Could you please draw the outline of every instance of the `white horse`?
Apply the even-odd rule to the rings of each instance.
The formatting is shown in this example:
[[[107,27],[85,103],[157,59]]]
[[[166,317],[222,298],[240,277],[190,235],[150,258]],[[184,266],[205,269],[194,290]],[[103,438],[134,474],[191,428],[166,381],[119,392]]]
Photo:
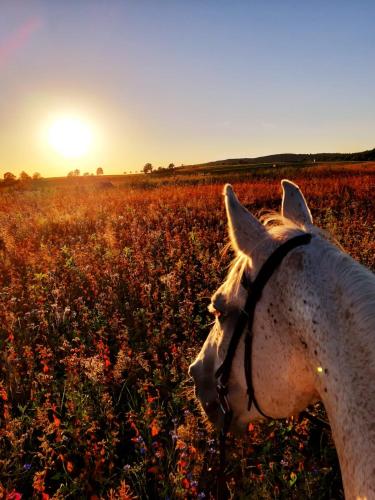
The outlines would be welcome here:
[[[240,310],[244,308],[247,292],[240,281],[243,273],[252,282],[265,261],[279,245],[298,234],[309,233],[313,235],[310,243],[296,248],[287,255],[269,280],[256,307],[253,325],[252,380],[257,402],[264,413],[274,418],[285,418],[300,413],[308,404],[322,400],[327,412],[339,458],[346,499],[375,499],[375,276],[332,243],[313,224],[312,215],[298,186],[284,179],[282,208],[278,225],[262,224],[245,208],[240,204],[230,185],[225,185],[224,194],[231,244],[237,255],[226,280],[213,296],[210,308],[216,315],[216,321],[198,356],[188,370],[195,382],[196,395],[210,420],[220,429],[223,425],[223,416],[217,395],[215,373],[225,358]],[[242,338],[235,352],[229,378],[227,399],[233,414],[230,430],[244,432],[251,420],[262,418],[253,404],[248,411],[247,386],[244,370],[245,346]]]

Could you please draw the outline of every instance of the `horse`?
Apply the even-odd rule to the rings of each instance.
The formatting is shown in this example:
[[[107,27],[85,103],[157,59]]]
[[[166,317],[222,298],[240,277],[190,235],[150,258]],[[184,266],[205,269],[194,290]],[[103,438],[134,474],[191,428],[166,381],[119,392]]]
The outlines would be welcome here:
[[[314,225],[310,209],[299,187],[289,180],[282,180],[282,201],[281,214],[273,214],[261,222],[242,205],[229,184],[224,187],[224,194],[230,241],[235,257],[225,281],[213,295],[209,309],[215,316],[215,322],[200,352],[189,368],[189,374],[193,378],[196,396],[207,416],[217,429],[225,429],[237,433],[244,433],[250,422],[268,417],[276,419],[299,415],[307,406],[321,400],[325,406],[339,460],[346,499],[375,499],[375,275],[348,255],[323,231]],[[278,250],[293,240],[297,243],[290,245],[272,269],[252,308],[252,322],[238,320],[247,314],[253,286],[266,264]],[[225,370],[227,375],[224,383],[219,384]],[[222,369],[230,356],[229,365]]]

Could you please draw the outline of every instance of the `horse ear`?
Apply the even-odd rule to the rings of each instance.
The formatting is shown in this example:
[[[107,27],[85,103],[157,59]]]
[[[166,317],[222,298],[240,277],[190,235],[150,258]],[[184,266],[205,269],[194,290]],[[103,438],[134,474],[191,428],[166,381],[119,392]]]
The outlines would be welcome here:
[[[251,251],[260,240],[269,237],[265,228],[246,208],[241,205],[236,196],[231,185],[226,184],[224,188],[225,204],[228,221],[229,233],[232,245],[236,251],[240,251],[250,256],[251,256]]]
[[[289,180],[283,179],[281,183],[283,191],[283,195],[281,212],[282,216],[288,218],[298,225],[303,226],[308,226],[313,224],[311,213],[304,197],[298,186]]]

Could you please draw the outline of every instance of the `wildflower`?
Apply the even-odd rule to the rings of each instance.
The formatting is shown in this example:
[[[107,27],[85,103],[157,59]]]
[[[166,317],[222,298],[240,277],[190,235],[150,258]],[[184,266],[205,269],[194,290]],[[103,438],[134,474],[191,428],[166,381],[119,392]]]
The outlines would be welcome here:
[[[28,471],[31,469],[32,465],[29,463],[25,463],[23,466],[24,469]]]
[[[14,490],[6,496],[7,500],[21,500],[22,498],[22,494],[17,492]]]
[[[7,401],[8,399],[7,393],[6,392],[4,388],[2,387],[0,387],[0,397],[3,401]]]
[[[153,437],[159,434],[160,430],[160,429],[156,420],[153,420],[150,427],[151,427],[151,434]]]
[[[177,438],[176,445],[176,449],[186,449],[187,446],[186,445],[182,440],[178,439]]]
[[[53,417],[54,425],[57,427],[59,427],[61,422],[61,420],[54,414],[53,413]]]
[[[33,479],[33,486],[34,490],[38,492],[43,493],[45,489],[45,484],[44,484],[46,473],[45,471],[38,471],[40,472],[36,472]]]
[[[189,489],[190,485],[190,483],[188,479],[184,478],[182,480],[182,485],[184,489]]]

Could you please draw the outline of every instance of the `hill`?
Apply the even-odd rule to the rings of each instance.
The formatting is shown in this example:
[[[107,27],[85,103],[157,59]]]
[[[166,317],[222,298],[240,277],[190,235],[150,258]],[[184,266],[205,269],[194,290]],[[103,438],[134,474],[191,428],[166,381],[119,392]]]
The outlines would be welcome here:
[[[192,165],[185,165],[178,168],[179,171],[194,170],[204,170],[212,168],[215,169],[219,167],[231,167],[258,166],[266,166],[275,165],[279,166],[295,164],[306,164],[326,162],[356,162],[375,161],[375,148],[361,152],[349,153],[330,153],[300,154],[288,153],[276,154],[253,158],[235,158],[215,161]]]

